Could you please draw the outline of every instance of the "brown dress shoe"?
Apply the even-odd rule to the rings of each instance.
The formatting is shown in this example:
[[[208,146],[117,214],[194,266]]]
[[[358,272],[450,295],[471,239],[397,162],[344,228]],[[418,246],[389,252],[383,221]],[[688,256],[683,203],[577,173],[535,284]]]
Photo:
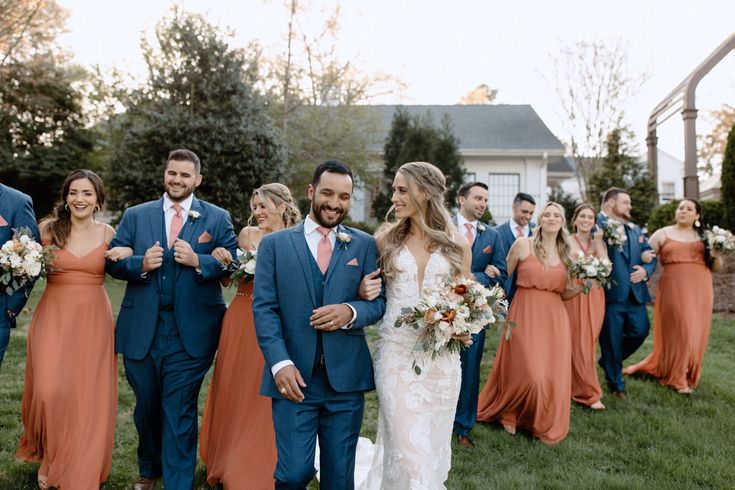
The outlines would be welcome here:
[[[150,478],[141,476],[134,484],[133,490],[152,490],[156,481],[156,478]]]
[[[470,438],[469,436],[459,435],[458,438],[458,443],[462,448],[469,449],[473,449],[475,446],[473,442]]]
[[[621,399],[623,399],[627,397],[627,395],[625,391],[614,391],[613,394],[616,398]]]

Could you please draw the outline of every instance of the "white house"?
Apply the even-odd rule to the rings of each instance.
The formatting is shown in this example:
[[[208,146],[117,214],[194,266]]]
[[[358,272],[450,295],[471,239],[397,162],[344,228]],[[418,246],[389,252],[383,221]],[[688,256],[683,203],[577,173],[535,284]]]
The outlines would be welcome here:
[[[561,142],[555,137],[530,105],[406,105],[401,107],[412,115],[429,115],[436,126],[440,127],[443,117],[448,117],[459,143],[459,148],[463,157],[468,181],[481,181],[489,186],[489,209],[496,222],[500,223],[510,218],[512,199],[520,191],[531,194],[540,204],[546,200],[550,177],[561,180],[573,176],[573,171],[564,158],[565,149]],[[376,221],[370,206],[371,198],[369,189],[360,188],[356,190],[350,213],[351,218],[356,221]],[[371,106],[379,112],[383,122],[384,141],[389,132],[393,118],[399,106]],[[382,172],[382,145],[375,148],[376,158],[373,164],[377,172]]]

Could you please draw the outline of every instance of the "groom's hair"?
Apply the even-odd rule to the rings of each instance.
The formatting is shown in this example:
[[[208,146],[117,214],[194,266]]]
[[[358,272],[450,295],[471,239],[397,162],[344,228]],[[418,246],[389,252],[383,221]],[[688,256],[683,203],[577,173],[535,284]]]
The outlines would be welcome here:
[[[315,168],[311,184],[315,189],[320,180],[322,174],[326,172],[336,173],[345,175],[349,175],[354,187],[354,177],[352,171],[346,163],[338,160],[328,160],[321,163]]]
[[[169,162],[173,160],[178,161],[188,161],[192,162],[195,168],[196,173],[199,174],[201,171],[201,166],[200,161],[197,155],[192,151],[185,149],[177,149],[170,152],[167,159],[166,164],[166,168]]]

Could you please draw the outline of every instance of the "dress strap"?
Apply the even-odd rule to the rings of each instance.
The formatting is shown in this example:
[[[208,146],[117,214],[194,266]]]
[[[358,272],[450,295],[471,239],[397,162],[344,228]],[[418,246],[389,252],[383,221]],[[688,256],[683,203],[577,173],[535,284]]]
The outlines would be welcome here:
[[[573,238],[579,246],[585,255],[587,255],[589,251],[591,244],[591,240],[589,245],[585,247],[578,238],[576,234],[572,236],[574,237]]]

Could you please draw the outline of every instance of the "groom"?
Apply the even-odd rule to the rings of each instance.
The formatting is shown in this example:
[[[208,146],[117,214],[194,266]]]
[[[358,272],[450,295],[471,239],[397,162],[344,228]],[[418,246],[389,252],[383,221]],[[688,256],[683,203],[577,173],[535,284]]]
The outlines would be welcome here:
[[[597,225],[604,228],[609,219],[615,219],[624,224],[625,242],[622,247],[607,245],[608,255],[613,265],[611,276],[611,288],[605,288],[606,305],[603,325],[600,336],[601,357],[599,363],[604,370],[610,391],[617,397],[625,397],[625,385],[622,376],[622,362],[637,350],[646,338],[649,331],[649,322],[646,305],[651,300],[646,283],[655,270],[656,260],[644,265],[640,255],[651,248],[640,228],[629,221],[632,205],[629,193],[623,189],[612,187],[605,192],[602,202],[602,209],[597,218]]]
[[[317,166],[307,192],[311,207],[309,215],[296,227],[267,235],[260,244],[255,279],[253,307],[257,336],[266,364],[261,389],[263,395],[271,397],[278,456],[275,477],[275,488],[305,489],[315,474],[314,461],[317,436],[320,444],[321,489],[353,489],[354,479],[355,451],[363,415],[365,391],[374,389],[372,362],[363,328],[380,320],[386,307],[383,292],[373,301],[357,300],[358,287],[363,276],[376,270],[378,255],[374,239],[361,231],[339,225],[348,214],[353,187],[353,175],[348,166],[340,161],[327,161]]]
[[[200,162],[196,154],[188,150],[175,150],[169,154],[164,175],[164,194],[162,198],[127,209],[110,246],[132,247],[134,255],[118,262],[107,261],[106,270],[114,277],[128,282],[116,325],[115,351],[123,354],[126,376],[136,396],[134,419],[139,438],[138,459],[140,477],[134,486],[135,490],[150,490],[161,475],[167,490],[191,490],[194,484],[197,438],[197,402],[202,381],[212,362],[219,339],[221,321],[226,309],[219,282],[227,273],[211,255],[214,248],[223,246],[235,257],[237,245],[229,215],[226,211],[194,197],[193,192],[201,183]]]

